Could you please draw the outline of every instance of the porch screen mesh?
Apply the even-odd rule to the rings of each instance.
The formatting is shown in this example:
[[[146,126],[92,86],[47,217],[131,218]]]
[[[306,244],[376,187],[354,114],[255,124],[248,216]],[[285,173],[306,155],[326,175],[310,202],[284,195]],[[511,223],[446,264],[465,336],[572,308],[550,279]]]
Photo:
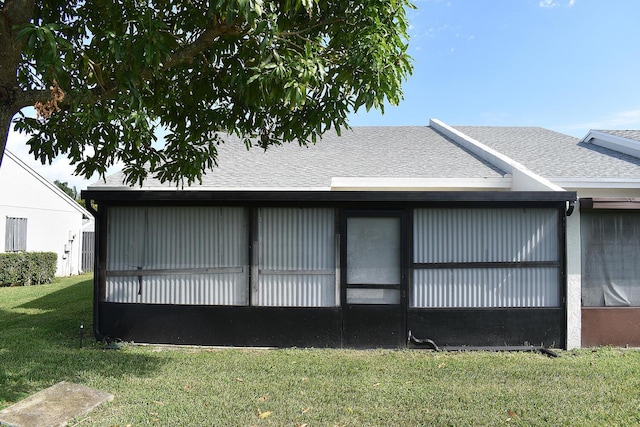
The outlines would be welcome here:
[[[410,305],[417,308],[463,308],[526,307],[558,307],[560,303],[560,261],[558,219],[558,211],[554,209],[495,208],[491,209],[419,209],[414,211],[413,268]]]
[[[581,212],[582,281],[582,302],[584,307],[623,306],[640,306],[640,212],[632,211],[627,212],[613,211],[594,211],[592,212]]]
[[[258,239],[259,243],[258,281],[257,288],[253,288],[252,303],[261,306],[318,307],[336,306],[336,263],[335,210],[328,208],[265,208],[259,211]]]
[[[229,207],[114,207],[109,209],[109,224],[107,240],[107,279],[105,300],[111,302],[169,304],[220,305],[248,305],[248,279],[249,275],[248,256],[248,219],[245,209]]]

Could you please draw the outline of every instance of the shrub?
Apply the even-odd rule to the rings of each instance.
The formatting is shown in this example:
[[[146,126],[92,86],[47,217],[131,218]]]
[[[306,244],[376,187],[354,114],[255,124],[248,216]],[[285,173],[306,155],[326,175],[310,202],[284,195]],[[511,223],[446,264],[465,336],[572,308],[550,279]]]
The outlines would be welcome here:
[[[20,252],[16,253],[0,253],[0,286],[15,285],[36,285],[51,282],[55,276],[57,259],[57,254],[52,252]]]

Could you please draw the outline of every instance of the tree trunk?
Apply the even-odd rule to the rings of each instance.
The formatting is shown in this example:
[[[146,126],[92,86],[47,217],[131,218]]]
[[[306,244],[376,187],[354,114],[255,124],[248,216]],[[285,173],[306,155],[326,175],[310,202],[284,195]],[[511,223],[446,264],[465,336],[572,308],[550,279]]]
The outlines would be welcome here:
[[[14,113],[11,109],[5,108],[0,108],[0,166],[1,168],[3,158],[9,133],[11,128],[11,124]]]

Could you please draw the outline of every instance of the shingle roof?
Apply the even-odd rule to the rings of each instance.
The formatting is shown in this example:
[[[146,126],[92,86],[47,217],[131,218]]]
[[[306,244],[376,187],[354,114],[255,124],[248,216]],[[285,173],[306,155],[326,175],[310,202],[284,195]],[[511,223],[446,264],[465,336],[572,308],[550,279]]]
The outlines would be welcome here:
[[[265,151],[255,147],[247,151],[243,143],[236,138],[227,137],[227,142],[219,147],[218,167],[204,176],[202,187],[215,188],[329,188],[333,177],[436,178],[473,178],[502,177],[504,173],[453,143],[429,127],[423,126],[401,127],[355,127],[349,131],[343,131],[339,138],[335,132],[329,132],[315,145],[301,148],[295,144],[272,147]],[[122,186],[123,174],[117,173],[89,187],[93,189]],[[170,187],[176,185],[169,183],[161,184],[158,180],[148,179],[144,182],[143,187]]]
[[[640,130],[596,130],[599,132],[605,133],[616,136],[632,140],[639,141],[640,143]]]
[[[468,126],[454,126],[454,128],[483,143],[524,165],[535,173],[549,179],[560,178],[596,179],[601,178],[640,178],[640,159],[592,144],[581,142],[576,138],[539,127],[490,127]]]

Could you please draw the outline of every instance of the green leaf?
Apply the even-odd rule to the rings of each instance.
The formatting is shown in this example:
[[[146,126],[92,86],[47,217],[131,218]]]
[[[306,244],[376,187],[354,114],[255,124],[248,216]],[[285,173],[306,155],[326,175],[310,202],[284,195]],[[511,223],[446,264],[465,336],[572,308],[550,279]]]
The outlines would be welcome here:
[[[31,134],[34,157],[47,160],[56,153],[66,153],[81,174],[103,173],[112,164],[123,163],[126,182],[139,183],[149,174],[175,182],[197,182],[209,167],[215,167],[217,152],[211,148],[221,141],[214,138],[220,130],[240,137],[244,144],[265,146],[295,141],[302,145],[318,140],[326,130],[346,128],[348,114],[359,107],[384,109],[385,102],[394,105],[402,100],[402,83],[411,73],[405,9],[413,6],[404,0],[375,0],[366,2],[303,0],[268,2],[261,0],[213,0],[209,2],[176,2],[168,0],[109,2],[103,1],[53,0],[41,3],[33,23],[18,27],[16,36],[23,46],[23,57],[15,73],[22,88],[47,89],[55,78],[65,89],[64,109],[49,118],[32,121],[18,117],[18,129]],[[153,130],[157,123],[169,130],[165,137],[155,142]],[[208,39],[209,30],[224,33]]]

